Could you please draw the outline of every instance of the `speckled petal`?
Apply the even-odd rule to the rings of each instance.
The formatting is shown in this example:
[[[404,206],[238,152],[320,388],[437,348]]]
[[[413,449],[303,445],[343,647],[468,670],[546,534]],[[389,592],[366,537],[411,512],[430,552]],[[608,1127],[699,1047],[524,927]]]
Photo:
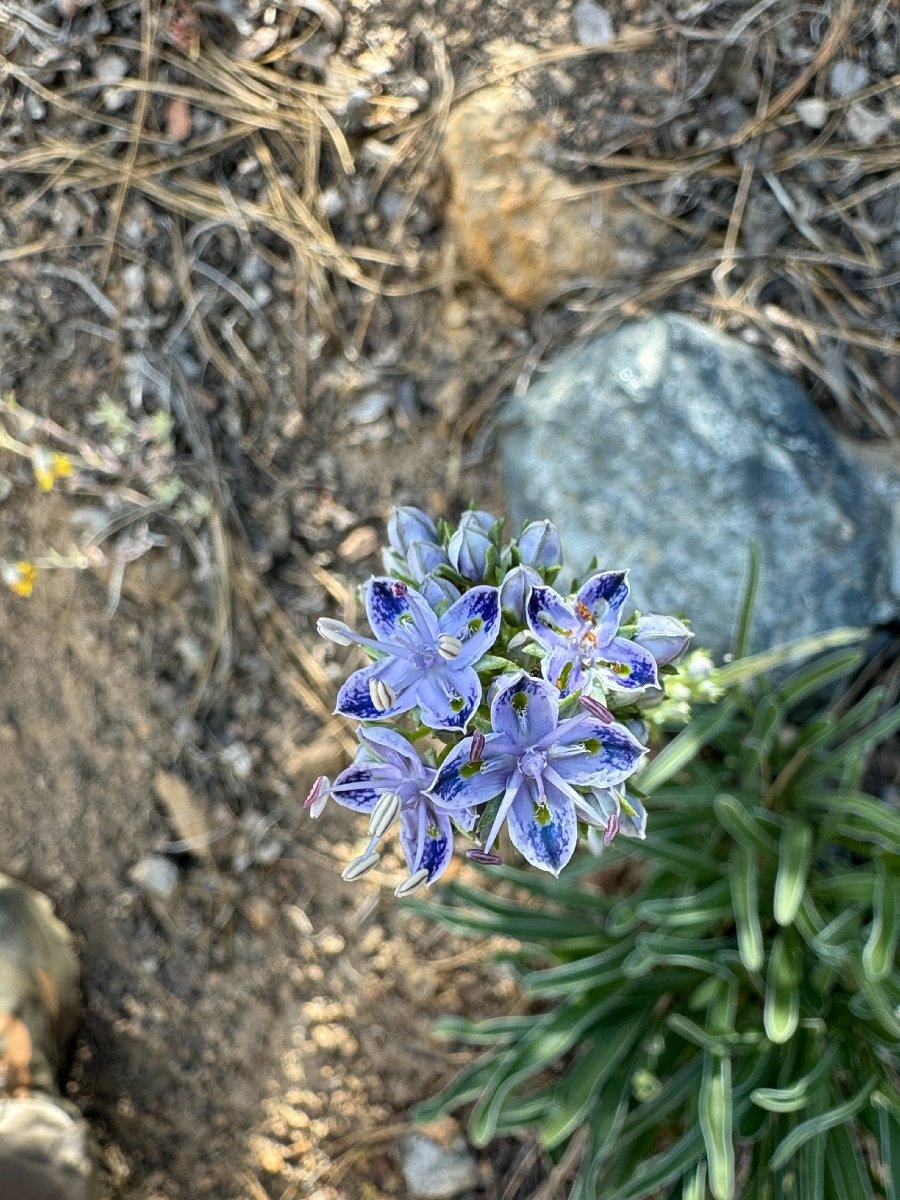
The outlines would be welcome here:
[[[409,870],[411,875],[422,869],[428,869],[428,884],[434,882],[445,870],[452,856],[453,842],[453,831],[449,816],[432,809],[423,801],[413,808],[404,811],[402,815],[400,837]]]
[[[378,640],[385,642],[398,642],[407,646],[420,646],[423,642],[434,643],[438,634],[437,620],[427,603],[414,589],[401,582],[385,578],[373,578],[369,583],[366,595],[366,609],[370,625]]]
[[[392,790],[395,776],[391,769],[383,764],[368,764],[356,763],[347,768],[338,775],[329,792],[333,799],[339,804],[354,811],[367,813],[372,811],[385,791]]]
[[[416,700],[421,709],[423,723],[434,729],[464,730],[481,699],[482,688],[478,674],[470,667],[457,668],[455,661],[442,668],[433,668],[416,686]]]
[[[577,844],[577,823],[573,800],[550,782],[545,780],[546,805],[536,805],[530,795],[522,788],[510,807],[507,817],[510,839],[531,865],[557,875],[570,860]]]
[[[601,646],[614,637],[619,625],[623,608],[629,598],[629,589],[626,571],[610,571],[596,574],[587,579],[576,595],[574,602],[576,612],[595,625],[599,642]]]
[[[440,631],[458,638],[463,643],[458,657],[451,662],[454,667],[471,666],[490,649],[498,635],[501,621],[499,592],[497,588],[486,586],[478,586],[469,590],[455,602],[440,620]]]
[[[415,684],[422,676],[407,661],[398,659],[384,659],[354,672],[338,691],[335,713],[360,720],[382,720],[410,710],[416,703]],[[395,703],[383,711],[375,707],[368,688],[373,679],[381,679],[397,693]]]
[[[479,766],[470,762],[472,739],[466,738],[452,750],[439,769],[431,789],[436,804],[447,811],[456,814],[475,805],[483,804],[504,792],[516,761],[512,755],[492,755],[491,750],[497,735],[486,735],[485,746]]]
[[[522,675],[497,693],[491,705],[491,718],[493,729],[523,749],[532,746],[554,730],[557,724],[559,705],[558,693],[555,688],[544,680]]]
[[[601,673],[601,677],[616,687],[627,690],[635,690],[650,686],[658,686],[657,666],[656,661],[651,653],[630,640],[622,638],[614,638],[599,651],[604,661],[617,665],[612,667],[601,665],[597,668]]]
[[[558,690],[562,697],[582,687],[584,680],[584,671],[580,656],[570,647],[556,647],[541,661],[541,668],[544,678]]]
[[[584,622],[576,616],[575,612],[555,590],[546,586],[536,586],[531,589],[526,605],[526,617],[528,625],[537,640],[550,649],[567,647],[573,638],[583,630]]]
[[[594,717],[576,717],[560,723],[558,735],[548,749],[548,762],[560,778],[570,783],[587,786],[606,787],[622,782],[637,769],[645,749],[624,726],[617,724],[605,724]]]

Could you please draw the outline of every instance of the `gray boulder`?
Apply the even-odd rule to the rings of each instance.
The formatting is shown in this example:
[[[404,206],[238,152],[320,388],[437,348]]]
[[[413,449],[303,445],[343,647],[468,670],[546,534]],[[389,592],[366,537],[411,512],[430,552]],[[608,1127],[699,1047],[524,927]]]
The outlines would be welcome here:
[[[700,643],[720,656],[730,649],[752,538],[760,545],[762,576],[750,646],[754,651],[840,625],[862,625],[891,619],[899,612],[900,487],[878,485],[848,454],[800,386],[750,347],[690,319],[670,314],[628,324],[556,359],[522,396],[507,401],[500,423],[499,452],[512,524],[547,516],[560,528],[569,570],[582,574],[594,553],[604,569],[630,568],[633,600],[641,610],[689,615]]]

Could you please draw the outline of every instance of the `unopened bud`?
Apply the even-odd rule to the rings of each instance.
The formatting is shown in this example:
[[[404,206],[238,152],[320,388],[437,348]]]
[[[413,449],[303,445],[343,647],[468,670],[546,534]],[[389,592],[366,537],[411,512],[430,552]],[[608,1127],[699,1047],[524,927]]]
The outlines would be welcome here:
[[[673,661],[682,655],[693,637],[693,633],[680,621],[674,617],[655,614],[645,614],[638,619],[633,637],[634,642],[641,646],[652,654],[658,665],[664,665]]]
[[[555,526],[548,520],[530,522],[517,540],[517,544],[522,563],[535,568],[550,568],[559,567],[562,562],[562,550],[560,536]]]

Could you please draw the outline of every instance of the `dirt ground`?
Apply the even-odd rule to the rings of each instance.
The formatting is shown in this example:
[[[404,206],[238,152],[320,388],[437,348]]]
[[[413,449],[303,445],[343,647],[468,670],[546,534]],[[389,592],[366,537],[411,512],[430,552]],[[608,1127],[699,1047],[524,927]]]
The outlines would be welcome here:
[[[48,891],[75,932],[84,959],[87,1011],[69,1091],[97,1128],[111,1191],[125,1200],[368,1200],[405,1194],[395,1151],[411,1107],[450,1074],[458,1055],[429,1034],[439,1014],[488,1015],[517,1003],[514,985],[488,945],[461,942],[407,911],[390,894],[402,865],[388,856],[374,877],[344,885],[340,866],[361,849],[363,829],[334,808],[311,824],[301,804],[315,774],[340,768],[347,732],[328,715],[346,658],[314,638],[317,615],[356,615],[355,585],[375,570],[389,506],[412,502],[452,517],[471,500],[503,511],[489,443],[498,397],[526,381],[556,347],[659,306],[694,313],[756,343],[799,375],[844,433],[871,441],[895,439],[900,408],[900,349],[895,278],[900,269],[897,3],[762,4],[619,0],[604,5],[617,40],[591,53],[580,45],[569,0],[362,0],[271,3],[132,0],[0,2],[0,396],[0,426],[28,451],[41,444],[71,455],[77,470],[45,496],[35,486],[28,454],[0,450],[0,559],[38,562],[34,596],[0,595],[0,867]],[[512,85],[540,128],[544,168],[563,174],[573,197],[592,193],[626,205],[661,231],[608,279],[581,279],[525,308],[479,279],[451,227],[454,175],[442,160],[443,129],[465,97],[494,84]],[[514,1200],[538,1186],[539,1162],[509,1184],[519,1147],[505,1145],[482,1156],[481,1195]],[[177,865],[177,886],[166,896],[146,886],[154,855]]]

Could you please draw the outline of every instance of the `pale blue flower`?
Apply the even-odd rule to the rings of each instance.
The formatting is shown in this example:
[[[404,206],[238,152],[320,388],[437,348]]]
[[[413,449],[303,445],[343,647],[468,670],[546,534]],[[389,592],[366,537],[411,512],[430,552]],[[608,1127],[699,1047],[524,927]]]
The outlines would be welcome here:
[[[317,625],[320,634],[339,644],[358,644],[372,649],[381,656],[374,663],[354,672],[339,690],[335,712],[367,721],[386,719],[419,707],[423,723],[434,729],[464,730],[481,699],[482,685],[473,664],[486,653],[496,639],[500,626],[499,590],[486,586],[473,587],[438,616],[419,592],[407,584],[388,578],[373,578],[367,587],[366,608],[374,639],[356,633],[340,622],[322,618]]]
[[[557,875],[573,855],[578,835],[578,817],[585,806],[589,815],[594,811],[577,788],[607,789],[621,783],[635,771],[645,750],[624,727],[587,713],[559,721],[559,692],[546,681],[522,675],[505,684],[495,695],[491,705],[492,733],[462,739],[441,764],[431,790],[437,807],[453,815],[501,798],[482,851],[490,852],[503,822],[507,820],[510,839],[530,864]]]
[[[542,661],[542,674],[565,695],[596,680],[604,688],[635,690],[658,685],[656,661],[649,651],[633,641],[617,636],[622,610],[629,596],[626,572],[611,571],[595,574],[588,579],[569,602],[548,586],[532,587],[526,607],[526,615],[529,628],[536,639],[549,652]]]

